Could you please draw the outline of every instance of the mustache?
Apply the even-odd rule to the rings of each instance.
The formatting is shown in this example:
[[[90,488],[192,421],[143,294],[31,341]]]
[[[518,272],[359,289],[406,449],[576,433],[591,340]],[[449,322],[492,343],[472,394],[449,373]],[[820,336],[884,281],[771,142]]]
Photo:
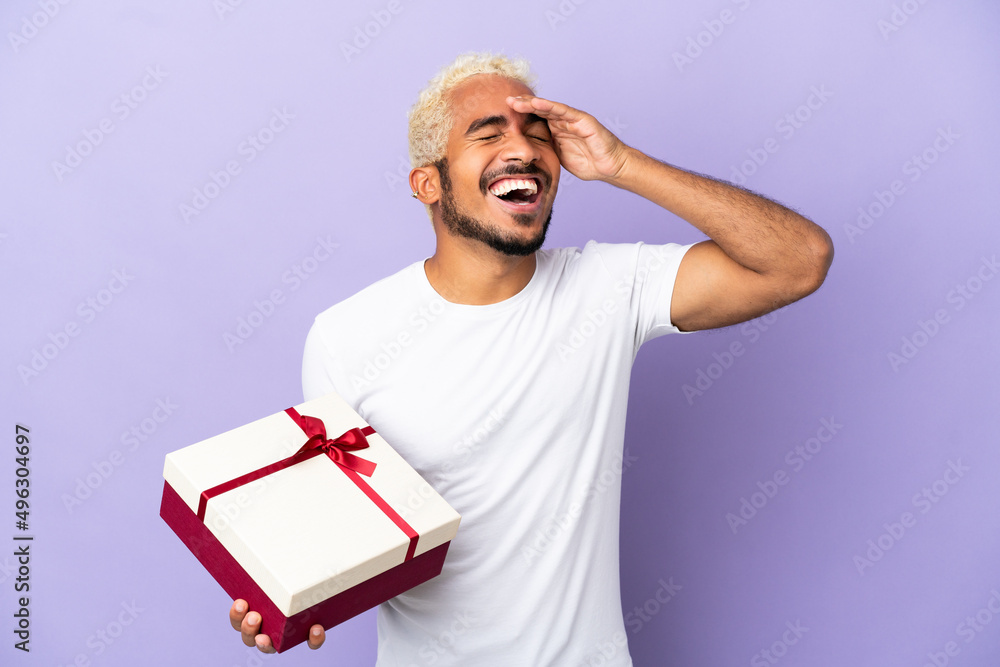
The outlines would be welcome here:
[[[537,176],[542,183],[544,188],[548,189],[551,183],[551,177],[543,170],[533,163],[519,166],[512,164],[498,170],[482,175],[480,186],[482,191],[486,192],[490,184],[499,178],[506,176]]]

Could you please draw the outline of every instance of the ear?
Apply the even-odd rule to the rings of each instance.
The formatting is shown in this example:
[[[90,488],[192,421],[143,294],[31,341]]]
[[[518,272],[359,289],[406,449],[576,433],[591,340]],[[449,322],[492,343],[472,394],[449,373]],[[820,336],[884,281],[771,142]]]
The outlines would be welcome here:
[[[412,192],[416,194],[416,198],[423,203],[428,205],[436,203],[441,198],[440,175],[437,167],[432,165],[412,169],[409,175],[409,182]]]

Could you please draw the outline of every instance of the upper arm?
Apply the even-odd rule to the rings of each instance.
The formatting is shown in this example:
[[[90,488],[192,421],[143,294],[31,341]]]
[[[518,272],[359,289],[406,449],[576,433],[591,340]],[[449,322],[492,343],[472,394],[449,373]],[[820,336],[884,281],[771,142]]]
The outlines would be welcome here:
[[[790,303],[813,291],[817,287],[795,284],[788,280],[756,272],[741,265],[732,259],[713,241],[708,240],[692,246],[681,261],[673,288],[670,317],[674,325],[684,332],[728,326],[760,316]]]
[[[333,359],[323,339],[319,323],[314,323],[307,336],[303,353],[302,380],[304,400],[308,401],[336,391],[330,372]]]

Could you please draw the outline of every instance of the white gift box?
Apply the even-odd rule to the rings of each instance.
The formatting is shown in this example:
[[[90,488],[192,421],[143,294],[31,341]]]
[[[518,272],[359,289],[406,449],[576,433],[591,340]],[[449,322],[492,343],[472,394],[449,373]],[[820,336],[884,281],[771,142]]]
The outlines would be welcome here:
[[[318,622],[327,629],[439,574],[449,545],[461,518],[376,432],[363,437],[368,446],[356,450],[349,444],[367,424],[339,395],[331,394],[167,454],[164,470],[165,481],[161,515],[233,599],[243,598],[263,617],[261,632],[268,634],[278,652],[305,640],[310,626]],[[316,423],[309,418],[319,419],[326,430],[326,439],[317,433]],[[307,443],[324,447],[296,454]],[[343,433],[349,443],[332,444]]]

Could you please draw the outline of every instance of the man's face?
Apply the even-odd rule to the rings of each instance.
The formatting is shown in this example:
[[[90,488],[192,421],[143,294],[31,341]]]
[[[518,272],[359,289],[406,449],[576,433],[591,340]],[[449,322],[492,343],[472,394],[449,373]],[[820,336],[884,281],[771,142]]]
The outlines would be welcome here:
[[[445,160],[438,164],[442,189],[440,213],[442,221],[452,234],[480,241],[497,251],[509,255],[528,255],[542,246],[549,223],[560,172],[560,163],[553,147],[548,126],[544,119],[534,115],[515,112],[506,103],[506,96],[530,95],[532,91],[522,84],[496,75],[479,75],[472,78],[453,91],[450,99],[454,122],[448,141]]]

